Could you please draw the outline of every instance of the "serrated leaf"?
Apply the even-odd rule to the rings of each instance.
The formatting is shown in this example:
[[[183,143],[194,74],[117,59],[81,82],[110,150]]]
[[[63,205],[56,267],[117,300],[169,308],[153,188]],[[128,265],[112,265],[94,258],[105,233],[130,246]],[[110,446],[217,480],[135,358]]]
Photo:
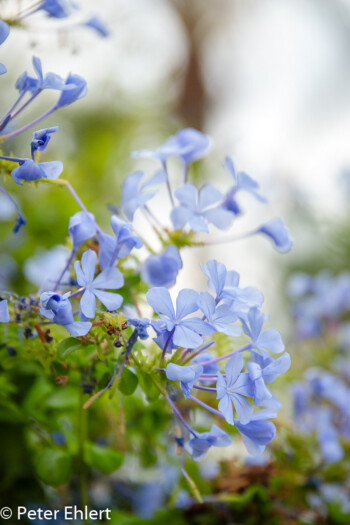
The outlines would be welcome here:
[[[56,487],[68,481],[70,475],[71,465],[71,460],[69,455],[62,451],[54,449],[45,449],[38,457],[35,464],[37,473],[40,479],[47,484]]]
[[[124,456],[119,452],[113,449],[108,447],[104,447],[94,444],[90,443],[86,443],[84,447],[84,459],[87,464],[96,468],[106,475],[111,473],[120,468],[123,462]]]
[[[136,389],[138,384],[138,379],[137,375],[127,368],[124,368],[119,381],[118,388],[121,393],[125,395],[132,395]]]

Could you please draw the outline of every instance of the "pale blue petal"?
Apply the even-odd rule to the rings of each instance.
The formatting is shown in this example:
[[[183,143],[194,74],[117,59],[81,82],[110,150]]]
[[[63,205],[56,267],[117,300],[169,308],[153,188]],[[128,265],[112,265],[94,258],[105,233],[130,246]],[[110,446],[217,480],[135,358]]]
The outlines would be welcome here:
[[[173,341],[175,345],[185,348],[192,348],[190,349],[196,348],[201,345],[203,341],[202,337],[192,330],[191,330],[182,324],[175,326],[174,334],[173,337]]]
[[[169,319],[174,320],[175,318],[175,313],[173,305],[169,291],[163,287],[155,287],[147,292],[146,297],[148,302],[155,312],[159,314],[161,313],[167,316]]]
[[[210,184],[205,184],[200,190],[198,194],[198,209],[202,211],[210,206],[215,204],[223,200],[223,194],[212,185]]]
[[[264,323],[265,319],[265,315],[256,308],[253,308],[249,311],[248,318],[251,330],[251,337],[255,342],[258,338]]]
[[[225,367],[226,379],[227,384],[228,388],[231,388],[237,380],[243,367],[244,362],[243,361],[243,357],[241,352],[236,352],[227,362]]]
[[[193,214],[189,219],[189,225],[192,230],[198,233],[203,232],[209,232],[209,229],[207,224],[203,217],[199,215],[195,214]]]
[[[94,294],[89,290],[85,290],[82,296],[80,303],[80,309],[83,314],[86,318],[93,318],[95,317],[96,305],[96,300]]]
[[[202,292],[199,294],[199,298],[198,305],[200,309],[208,321],[211,319],[215,312],[216,305],[215,300],[208,292]]]
[[[47,179],[53,180],[57,178],[62,172],[63,168],[63,166],[62,162],[58,161],[51,161],[53,162],[48,162],[40,163],[39,165],[41,169],[44,173]]]
[[[187,183],[176,190],[174,194],[179,202],[183,205],[193,210],[196,210],[198,201],[198,190],[193,184]]]
[[[291,359],[289,353],[284,353],[282,356],[275,360],[274,360],[262,370],[264,381],[270,383],[274,381],[277,376],[286,372],[290,367],[291,363]]]
[[[209,260],[207,264],[201,266],[202,270],[208,278],[208,285],[211,289],[215,291],[218,297],[220,296],[224,287],[227,273],[226,268],[224,264],[215,260]]]
[[[222,209],[218,208],[203,212],[203,216],[211,223],[215,225],[218,229],[225,230],[229,228],[232,224],[234,216],[232,213],[227,210]]]
[[[184,289],[179,292],[176,301],[176,320],[180,320],[192,313],[198,310],[198,302],[199,296],[198,292],[196,292],[190,289]]]
[[[265,350],[269,350],[274,353],[280,353],[284,351],[285,347],[282,339],[280,334],[277,330],[273,329],[267,329],[261,334],[255,342],[256,346]]]
[[[8,24],[2,20],[0,20],[0,44],[1,46],[8,37],[10,32],[10,28]]]
[[[182,229],[194,214],[193,210],[189,208],[183,206],[179,206],[174,208],[171,212],[170,217],[172,222],[175,229]]]
[[[273,242],[278,251],[283,253],[288,252],[292,248],[293,242],[289,232],[281,218],[276,218],[261,226],[258,231],[264,234],[270,238]]]
[[[93,292],[95,296],[99,299],[109,312],[110,311],[114,311],[118,309],[121,305],[123,301],[123,297],[120,294],[94,289]]]
[[[212,335],[215,331],[215,329],[209,324],[198,318],[189,318],[182,321],[181,322],[181,326],[184,326],[190,329],[203,336]]]
[[[178,381],[189,382],[193,381],[195,378],[195,370],[193,366],[183,366],[172,363],[169,363],[166,368],[166,375],[167,379],[174,381]],[[200,368],[203,370],[203,367]]]
[[[234,395],[230,396],[233,402],[238,418],[241,423],[245,425],[246,424],[250,421],[253,414],[253,407],[249,402],[248,400],[241,396],[237,394],[232,394]]]
[[[87,285],[88,284],[92,283],[92,282],[94,278],[95,269],[97,262],[97,256],[96,252],[92,250],[88,250],[82,255],[81,262],[82,272],[83,270],[85,277]]]
[[[10,320],[9,312],[8,308],[8,304],[7,300],[1,300],[0,303],[0,323],[8,323]]]
[[[229,424],[234,425],[234,421],[233,412],[232,402],[229,396],[225,395],[222,399],[220,399],[218,406],[219,411],[223,414],[226,420]]]
[[[89,331],[92,326],[93,325],[89,322],[75,322],[70,324],[64,325],[64,328],[74,337],[80,337],[86,335]]]
[[[227,393],[227,385],[224,377],[219,371],[216,385],[217,393],[217,399],[220,399],[224,397]]]
[[[117,289],[121,288],[124,284],[124,279],[122,274],[119,269],[113,267],[102,271],[94,280],[91,285],[91,289]]]
[[[74,265],[74,269],[76,274],[77,279],[77,283],[81,286],[86,287],[88,283],[85,275],[81,268],[80,261],[75,261]]]
[[[263,453],[267,444],[270,443],[275,436],[276,432],[276,429],[272,422],[268,421],[258,420],[260,421],[252,420],[246,426],[236,421],[236,426],[242,436],[243,440],[248,452],[252,455],[259,455]]]

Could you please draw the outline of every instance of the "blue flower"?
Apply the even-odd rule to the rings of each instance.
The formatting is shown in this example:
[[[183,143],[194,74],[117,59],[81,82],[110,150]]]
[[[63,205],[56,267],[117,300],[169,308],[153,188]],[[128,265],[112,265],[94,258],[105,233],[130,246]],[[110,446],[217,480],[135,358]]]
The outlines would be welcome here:
[[[260,351],[264,355],[266,355],[266,349],[274,353],[281,353],[285,348],[285,347],[280,334],[276,329],[267,329],[261,333],[261,332],[265,319],[265,315],[256,308],[252,308],[249,312],[247,317],[248,321],[248,324],[242,319],[243,330],[251,339],[251,343],[253,347]]]
[[[101,267],[105,269],[114,265],[118,259],[127,257],[134,248],[138,249],[143,246],[143,242],[137,235],[132,232],[132,224],[124,222],[115,215],[111,216],[111,224],[115,237],[99,231],[99,258]]]
[[[58,127],[56,126],[39,130],[34,132],[33,134],[33,138],[31,142],[31,153],[34,160],[34,155],[35,151],[43,151],[46,149],[49,142],[51,138],[51,134],[56,132],[58,131]]]
[[[226,282],[227,271],[224,264],[213,259],[208,261],[207,265],[200,265],[203,272],[208,278],[208,285],[214,292],[215,290],[217,300],[221,300],[223,296],[223,292]]]
[[[288,252],[292,248],[293,242],[291,238],[290,234],[283,221],[279,218],[275,218],[260,227],[257,231],[264,234],[270,238],[273,242],[277,250],[282,253]]]
[[[157,286],[159,287],[163,286],[168,288],[175,284],[178,272],[182,267],[182,262],[179,251],[175,246],[171,245],[166,248],[162,254],[149,256],[142,266],[141,271],[141,279],[151,287]]]
[[[61,173],[63,169],[63,165],[61,161],[56,161],[40,163],[36,164],[32,159],[25,159],[19,162],[20,165],[11,172],[13,178],[17,184],[22,185],[21,180],[28,181],[34,181],[42,179],[48,179],[53,180],[57,178]]]
[[[18,234],[21,229],[21,228],[27,224],[26,220],[23,215],[18,214],[16,218],[15,226],[14,226],[13,230],[12,230],[14,234]]]
[[[74,251],[80,246],[87,240],[93,237],[96,233],[96,229],[95,218],[93,214],[80,211],[70,217],[68,230],[72,243]]]
[[[137,318],[129,318],[127,322],[129,326],[130,325],[134,326],[137,331],[138,337],[142,340],[146,340],[149,336],[147,330],[150,325],[150,321],[148,319],[144,318],[139,319]]]
[[[264,403],[263,402],[272,398],[272,394],[265,384],[273,382],[279,375],[284,373],[289,369],[291,362],[290,356],[287,352],[277,359],[273,359],[269,356],[262,356],[256,352],[252,352],[253,361],[246,364],[248,373],[253,385],[254,403],[258,406]]]
[[[219,306],[217,306],[215,299],[207,292],[201,292],[200,295],[198,305],[205,317],[207,322],[218,332],[228,335],[237,337],[241,335],[241,331],[240,327],[231,325],[237,320],[237,315],[231,312],[228,306],[224,304]]]
[[[163,322],[163,331],[167,339],[166,347],[162,350],[171,349],[169,344],[186,348],[197,348],[203,341],[203,335],[210,335],[214,330],[206,323],[200,319],[195,317],[188,318],[187,316],[198,310],[198,293],[192,290],[188,289],[181,290],[176,301],[176,314],[175,312],[169,291],[163,287],[155,287],[148,291],[146,295],[147,301]],[[159,324],[155,325],[159,328]]]
[[[213,223],[218,229],[226,229],[230,227],[232,223],[233,217],[232,213],[219,207],[212,207],[222,202],[223,198],[222,193],[210,184],[205,185],[199,190],[192,184],[186,183],[175,191],[175,195],[181,205],[174,208],[171,213],[171,219],[175,229],[182,229],[188,223],[191,229],[196,232],[209,232],[208,223]]]
[[[153,186],[158,185],[166,181],[167,177],[166,173],[163,171],[156,172],[148,181],[141,183],[141,182],[144,177],[144,172],[140,171],[129,174],[124,180],[122,188],[122,208],[128,219],[128,220],[132,221],[135,213],[138,209],[143,207],[149,200],[153,198],[156,193],[155,191],[146,191]]]
[[[227,361],[225,368],[225,377],[220,373],[218,373],[217,387],[217,399],[220,399],[218,406],[219,410],[224,416],[227,422],[233,425],[234,423],[233,408],[232,403],[234,406],[239,420],[242,424],[246,424],[251,420],[253,413],[253,407],[243,396],[251,397],[253,392],[251,381],[247,373],[241,373],[244,364],[242,354],[237,352]]]
[[[124,284],[124,280],[120,271],[116,268],[110,268],[101,272],[95,279],[94,277],[97,260],[97,254],[92,250],[88,250],[82,255],[81,262],[77,261],[73,264],[76,273],[78,285],[85,288],[80,303],[80,309],[84,318],[94,318],[96,311],[96,296],[110,312],[116,310],[121,306],[123,299],[120,294],[103,291],[106,289],[120,289]]]
[[[236,172],[232,159],[230,157],[226,157],[224,165],[233,177],[234,181],[234,185],[227,193],[223,202],[222,206],[226,209],[237,215],[241,214],[241,210],[236,200],[236,195],[238,191],[245,191],[252,194],[256,199],[262,202],[266,202],[265,198],[259,194],[259,184],[247,174],[244,172]]]
[[[105,25],[98,16],[93,16],[81,25],[83,25],[87,27],[89,27],[95,30],[100,36],[105,37],[109,36],[109,32]]]
[[[344,450],[340,444],[337,430],[333,423],[333,417],[332,410],[327,407],[323,407],[315,412],[317,432],[317,437],[323,458],[328,463],[334,463],[340,461],[344,456]]]
[[[63,326],[72,336],[77,337],[86,335],[90,329],[92,325],[90,322],[80,322],[74,321],[71,304],[68,298],[71,292],[66,293],[68,294],[61,295],[54,292],[45,292],[40,296],[41,306],[40,314],[51,320],[55,323]]]
[[[8,323],[10,320],[9,312],[8,308],[8,304],[7,300],[3,299],[1,300],[0,301],[0,323]]]
[[[65,81],[58,75],[54,73],[49,72],[44,76],[43,74],[41,60],[37,57],[33,56],[32,61],[34,70],[36,74],[36,78],[28,75],[27,72],[22,73],[16,82],[16,87],[21,94],[28,92],[33,93],[37,91],[41,91],[45,89],[51,89],[60,91],[73,89],[74,85],[66,85]]]
[[[195,356],[191,361],[192,363],[196,363],[200,364],[209,361],[213,360],[215,358],[208,352],[203,352]],[[203,366],[203,373],[206,374],[215,374],[219,371],[219,366],[217,362],[206,365]]]
[[[179,131],[176,135],[172,136],[161,146],[155,149],[144,150],[133,152],[131,156],[136,157],[155,158],[160,160],[161,162],[165,162],[169,157],[176,156],[186,165],[205,156],[209,152],[212,142],[210,137],[192,128],[187,128]]]
[[[216,301],[219,302],[223,299],[233,313],[238,313],[249,308],[262,305],[264,299],[262,293],[253,287],[239,288],[240,277],[238,273],[234,271],[227,271],[225,265],[215,260],[211,260],[205,265],[201,265],[202,271],[208,278],[208,285],[216,294]]]
[[[276,434],[276,429],[274,424],[270,421],[265,420],[276,417],[275,411],[270,409],[262,409],[252,415],[250,423],[243,424],[235,419],[235,425],[241,435],[248,452],[252,455],[260,455],[264,452],[266,445],[270,443]]]
[[[200,365],[194,365],[186,366],[178,365],[174,363],[169,363],[166,368],[166,376],[168,380],[175,381],[180,381],[180,387],[184,395],[185,399],[189,398],[191,394],[191,390],[194,384],[203,372],[203,367]]]
[[[37,10],[41,10],[46,12],[50,17],[61,19],[66,18],[71,14],[76,7],[74,3],[70,0],[44,0],[40,5]]]
[[[229,435],[213,423],[210,432],[196,433],[196,437],[191,438],[185,445],[185,449],[192,457],[196,461],[200,461],[205,456],[208,451],[212,446],[221,447],[225,447],[231,444],[232,441]]]
[[[83,97],[87,91],[86,82],[80,75],[70,73],[66,79],[65,84],[67,89],[63,90],[55,106],[56,108],[60,108],[69,105],[73,103],[77,100]]]
[[[1,46],[8,37],[10,32],[10,28],[8,24],[2,20],[0,20],[0,44]],[[7,70],[4,64],[0,63],[0,75],[4,74]]]

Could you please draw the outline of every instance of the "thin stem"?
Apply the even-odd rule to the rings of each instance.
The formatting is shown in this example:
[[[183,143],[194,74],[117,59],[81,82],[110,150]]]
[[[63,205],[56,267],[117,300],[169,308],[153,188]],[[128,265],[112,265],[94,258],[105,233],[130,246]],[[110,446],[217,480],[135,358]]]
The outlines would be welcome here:
[[[0,160],[3,160],[16,163],[20,163],[25,161],[26,159],[23,158],[11,157],[0,155]]]
[[[222,413],[218,411],[192,395],[190,395],[190,399],[191,399],[199,405],[201,406],[215,415],[223,419],[225,419],[225,418]]]
[[[225,243],[232,242],[245,239],[250,237],[258,233],[259,229],[256,229],[249,232],[244,233],[240,235],[235,235],[217,239],[215,239],[203,242],[203,244],[201,245],[207,246],[223,244]]]
[[[204,366],[219,362],[219,361],[227,359],[237,352],[242,352],[248,350],[249,350],[252,348],[252,344],[249,344],[239,349],[233,351],[223,356],[221,356],[212,360],[207,361],[205,362],[201,362],[200,365],[203,366]]]
[[[84,461],[84,446],[86,438],[87,429],[87,425],[86,412],[83,408],[83,394],[81,391],[81,401],[79,405],[78,422],[78,443],[79,473],[79,479],[80,489],[81,505],[83,509],[88,503],[88,495],[87,484],[86,469]]]
[[[12,115],[11,116],[11,120],[12,120],[18,116],[41,92],[42,90],[42,88],[38,88],[24,104]],[[24,96],[24,93],[23,94]]]
[[[0,139],[6,140],[14,137],[29,129],[37,124],[49,116],[56,111],[57,107],[55,104],[53,107],[48,110],[36,119],[30,123],[17,130],[16,130],[9,134],[0,136]]]
[[[39,0],[39,1],[28,7],[24,9],[15,17],[14,21],[18,21],[24,18],[25,17],[35,13],[39,8],[43,2],[43,0]]]
[[[157,218],[149,208],[146,204],[145,204],[143,208],[147,213],[149,216],[153,221],[160,229],[164,230],[164,228],[160,221]]]
[[[214,392],[217,392],[217,389],[215,388],[210,387],[206,387],[195,385],[192,387],[195,388],[199,390]]]
[[[69,299],[73,298],[80,295],[85,291],[85,287],[82,287],[69,296]]]
[[[174,327],[169,334],[168,338],[165,344],[162,354],[162,359],[164,359],[166,351],[168,347],[175,330],[175,327]]]
[[[183,166],[183,184],[186,184],[187,183],[188,175],[188,166],[184,161]]]
[[[171,399],[168,395],[164,395],[165,398],[171,407],[173,411],[179,419],[183,424],[186,429],[195,437],[197,437],[197,435],[196,433],[185,420]]]
[[[21,211],[13,197],[5,190],[1,184],[0,186],[0,190],[10,201],[13,205],[18,215],[25,221],[26,221],[25,217],[22,211]]]
[[[174,208],[175,207],[175,203],[174,199],[170,182],[169,177],[168,169],[167,168],[167,164],[165,160],[163,161],[162,162],[162,167],[165,172],[167,177],[167,181],[166,184],[168,192],[172,207]]]
[[[11,119],[7,120],[10,115],[12,119],[14,117],[12,116],[11,115],[12,111],[15,109],[20,102],[23,97],[25,93],[26,92],[22,92],[14,103],[10,108],[0,120],[0,130],[2,130],[5,121],[9,122]]]
[[[210,341],[210,342],[206,344],[200,348],[195,352],[193,352],[189,357],[188,354],[192,353],[192,349],[188,348],[186,349],[181,358],[183,360],[188,356],[185,362],[185,363],[191,360],[201,353],[202,352],[207,349],[211,346],[215,344],[215,341]]]
[[[76,249],[74,248],[73,248],[71,253],[64,268],[61,273],[54,286],[53,291],[56,291],[58,288],[64,276],[64,275],[69,268],[74,258],[76,253]]]

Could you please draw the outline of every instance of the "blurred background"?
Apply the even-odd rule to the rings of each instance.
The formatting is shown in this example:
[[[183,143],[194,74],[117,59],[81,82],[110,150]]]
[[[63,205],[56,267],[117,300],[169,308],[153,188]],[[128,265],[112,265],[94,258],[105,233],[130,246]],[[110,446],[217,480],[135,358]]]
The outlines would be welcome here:
[[[93,0],[86,0],[68,24],[36,14],[25,22],[25,29],[18,28],[3,46],[0,53],[12,55],[8,75],[3,79],[2,106],[6,109],[15,96],[8,87],[24,69],[31,71],[30,54],[41,56],[45,70],[65,75],[70,70],[85,76],[89,87],[88,95],[74,107],[63,110],[48,123],[61,125],[61,131],[50,144],[49,159],[67,157],[65,176],[75,185],[86,202],[100,208],[98,214],[107,216],[106,205],[118,205],[122,178],[129,172],[141,166],[147,171],[155,170],[154,161],[135,161],[128,156],[131,150],[155,146],[181,127],[192,126],[213,135],[214,142],[213,154],[194,174],[203,180],[226,186],[230,179],[221,166],[225,155],[231,155],[237,166],[257,179],[270,202],[270,206],[261,206],[248,198],[244,205],[248,216],[237,221],[236,232],[278,214],[286,219],[296,241],[292,256],[282,258],[272,253],[264,240],[254,239],[228,247],[215,247],[215,253],[231,267],[241,272],[244,283],[254,284],[265,290],[268,311],[280,291],[275,269],[296,259],[309,248],[310,252],[332,250],[332,240],[327,232],[327,222],[340,221],[346,208],[349,189],[350,68],[348,59],[350,43],[350,2],[346,0],[213,0],[208,2],[172,0],[101,0],[97,7]],[[66,236],[65,225],[75,205],[67,199],[67,206],[59,212],[67,219],[58,221],[57,212],[45,208],[47,231],[24,231],[22,235],[40,236],[43,248],[48,248]],[[89,29],[76,26],[85,16],[97,13],[106,23],[111,33],[107,39],[98,39]],[[30,3],[1,1],[2,16],[10,14],[19,4],[25,6]],[[23,156],[27,154],[29,133],[22,138]],[[316,236],[308,226],[315,222],[319,229]],[[182,286],[189,276],[182,275],[179,282]],[[31,193],[24,208],[30,207]],[[21,244],[18,239],[6,241]],[[33,116],[39,107],[33,107]]]
[[[210,134],[214,141],[212,155],[196,165],[189,176],[198,183],[211,182],[224,189],[232,181],[222,165],[225,155],[231,155],[239,170],[244,170],[257,180],[269,202],[264,206],[247,196],[242,203],[245,213],[235,224],[235,233],[243,232],[276,216],[283,216],[296,244],[289,255],[278,255],[264,238],[254,238],[234,244],[184,252],[184,270],[180,273],[177,287],[190,286],[199,290],[206,280],[193,268],[213,256],[240,273],[242,284],[256,286],[263,291],[273,325],[280,328],[286,342],[291,341],[292,323],[286,292],[287,277],[295,271],[315,272],[327,268],[336,273],[348,269],[350,258],[349,198],[350,186],[350,0],[138,0],[83,0],[79,11],[65,23],[36,15],[25,21],[25,28],[15,28],[1,50],[1,55],[7,58],[8,74],[2,78],[1,110],[6,111],[16,97],[11,88],[22,71],[32,72],[31,55],[40,56],[45,71],[53,71],[64,76],[71,70],[87,79],[88,95],[73,106],[62,110],[44,125],[60,125],[60,133],[54,136],[42,160],[63,159],[65,166],[63,177],[69,180],[102,226],[108,227],[111,206],[118,206],[122,181],[127,173],[140,168],[151,174],[158,168],[154,161],[131,159],[130,151],[157,146],[180,128],[190,126]],[[17,198],[30,224],[15,237],[11,233],[12,213],[0,199],[1,283],[15,290],[35,291],[38,285],[35,275],[36,258],[57,244],[65,244],[69,217],[77,210],[74,202],[66,194],[64,207],[57,209],[57,193],[65,190],[42,186],[22,191],[10,180],[7,187]],[[98,14],[108,26],[111,35],[104,39],[96,37],[90,29],[78,26],[82,19],[85,15]],[[13,10],[32,2],[0,0],[0,18],[7,18]],[[49,105],[54,99],[53,93],[45,93],[23,118],[23,125],[36,115],[43,100]],[[16,143],[16,155],[29,156],[30,131]],[[162,222],[168,223],[168,210],[159,196],[156,213]],[[129,410],[138,418],[141,408],[129,399]],[[174,159],[169,172],[177,180],[179,168]],[[97,496],[106,495],[107,485],[95,486]],[[152,424],[151,409],[144,429],[146,434]],[[136,505],[142,505],[150,497],[146,491]],[[140,230],[147,227],[140,218],[135,223]],[[4,150],[10,154],[14,145],[9,142]],[[212,239],[224,234],[213,230]],[[298,378],[298,364],[291,377]],[[154,486],[150,493],[155,498]]]

